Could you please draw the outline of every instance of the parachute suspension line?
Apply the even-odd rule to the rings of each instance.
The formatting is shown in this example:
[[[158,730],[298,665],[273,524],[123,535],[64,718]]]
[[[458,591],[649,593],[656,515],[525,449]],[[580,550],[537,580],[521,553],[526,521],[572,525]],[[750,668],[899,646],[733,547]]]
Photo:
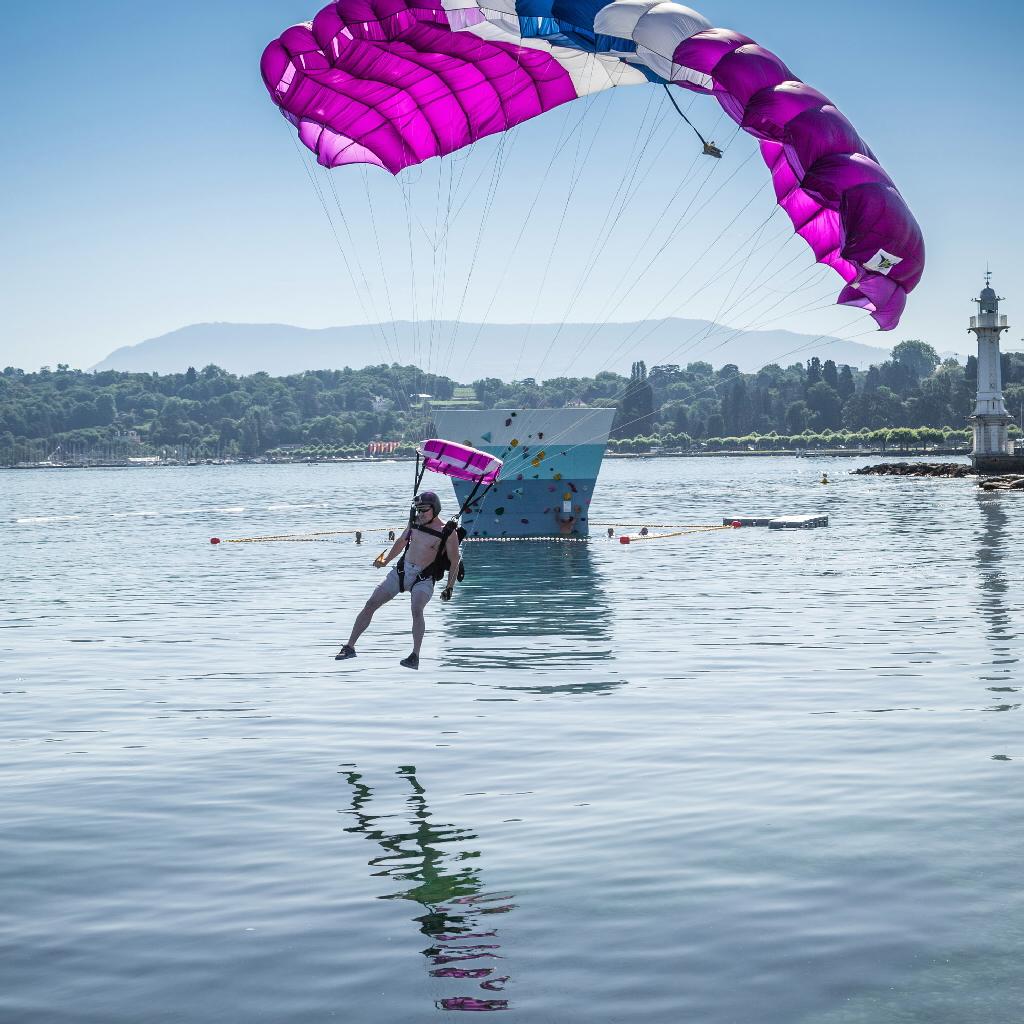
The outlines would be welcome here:
[[[435,192],[433,226],[430,241],[432,252],[431,266],[435,269],[430,281],[430,309],[426,369],[428,376],[433,373],[434,353],[434,341],[437,329],[437,323],[439,312],[439,305],[442,301],[440,293],[445,279],[443,262],[447,254],[446,246],[440,258],[439,251],[442,247],[438,222],[441,210],[442,180],[447,167],[443,152],[438,158],[436,191]],[[450,203],[450,191],[451,173],[448,174],[449,184],[448,194]],[[439,258],[443,261],[439,274],[437,271]]]
[[[296,151],[298,159],[310,182],[313,191],[319,201],[345,267],[349,280],[354,280],[355,276],[347,253],[339,235],[324,194],[293,133],[288,131],[289,136]],[[362,297],[357,288],[356,297],[364,316],[367,321],[371,320]],[[381,329],[379,323],[376,326],[386,351],[388,347],[388,340]]]
[[[547,247],[547,256],[539,284],[535,290],[534,301],[511,377],[512,381],[516,380],[529,338],[536,321],[537,313],[552,264],[562,235],[562,231],[579,184],[608,111],[608,105],[605,104],[601,117],[591,134],[590,142],[581,161],[580,157],[584,139],[583,130],[579,133],[571,171],[568,191],[565,200],[561,205],[561,212],[553,240]],[[593,105],[593,94],[586,96],[587,109],[584,115],[584,121]],[[539,373],[539,366],[532,375]]]
[[[566,368],[565,373],[574,364],[583,350],[621,307],[645,277],[650,269],[683,229],[689,227],[694,221],[717,197],[753,157],[756,151],[752,151],[750,155],[724,180],[691,215],[690,211],[720,163],[714,164],[663,241],[654,251],[643,267],[635,273],[630,283],[622,282],[612,293],[605,305],[598,320],[588,333],[578,351]],[[721,237],[719,233],[705,252],[709,251]],[[668,296],[664,295],[652,306],[652,311]],[[697,258],[682,276],[692,270],[701,257]],[[756,196],[757,192],[745,206],[744,210]],[[758,192],[766,186],[758,187]]]
[[[620,357],[633,340],[643,323],[647,321],[659,306],[674,294],[683,281],[705,258],[739,219],[767,186],[762,183],[721,232],[717,233],[710,243],[690,263],[683,272],[654,303],[605,360],[603,369],[607,369],[614,360]],[[586,344],[593,340],[598,331],[629,297],[654,263],[656,258],[668,245],[671,240],[671,235],[619,298],[599,323],[589,332],[580,349],[569,363],[569,368],[575,363]],[[743,162],[715,191],[687,223],[692,223],[694,218],[718,195],[747,161]],[[658,327],[656,323],[643,337],[647,337]],[[726,262],[735,256],[738,248],[728,258]]]
[[[570,298],[564,309],[558,325],[543,355],[540,365],[545,365],[568,320],[569,316],[584,288],[592,271],[605,251],[606,244],[629,206],[639,193],[643,184],[652,172],[662,154],[678,132],[679,122],[675,120],[665,138],[645,166],[645,159],[659,129],[666,122],[658,117],[652,91],[646,106],[630,152],[623,164],[623,169],[592,246],[592,253],[574,285]],[[683,190],[700,157],[695,156],[664,208],[665,213]],[[601,124],[610,108],[610,97],[601,118]],[[587,153],[588,157],[597,138],[596,133]],[[626,258],[627,263],[633,262],[633,258]],[[524,466],[526,461],[525,457],[520,457]],[[649,116],[650,125],[645,132]],[[618,254],[623,255],[620,247]],[[641,251],[643,242],[637,252]]]
[[[777,213],[778,207],[774,207],[770,215],[762,221],[747,238],[736,247],[732,254],[728,256],[722,265],[723,267],[728,266],[733,259],[733,257],[753,239],[755,239],[762,232],[773,216]],[[675,355],[681,348],[691,348],[695,338],[707,329],[702,328],[686,339],[663,359],[668,359]],[[721,343],[724,344],[731,340],[746,330],[750,329],[751,325],[745,325],[744,327],[737,330],[732,330],[728,337]],[[612,396],[613,400],[621,399],[628,391],[629,384],[621,388],[617,394]],[[506,472],[515,465],[515,460],[506,460]],[[549,439],[549,443],[554,444],[559,440],[561,435],[556,434]],[[762,243],[761,245],[757,245],[752,248],[751,252],[759,250],[759,249],[770,243]],[[810,269],[815,270],[819,269],[817,265],[815,265]],[[797,257],[804,255],[802,250],[797,255]],[[589,417],[597,415],[597,412],[592,412]],[[783,301],[790,296],[786,295],[783,299],[778,301]],[[811,304],[818,301],[817,296]],[[588,418],[588,417],[584,417],[583,423]],[[790,312],[784,315],[792,315]],[[738,264],[732,264],[732,266],[736,266]],[[580,426],[577,422],[576,427]],[[797,310],[793,312],[798,312],[801,310]],[[829,294],[831,294],[831,290],[830,288]],[[648,334],[652,333],[648,330]],[[816,343],[815,341],[810,344]],[[720,345],[716,347],[722,347]],[[791,264],[792,260],[789,261]],[[770,266],[771,261],[769,261]]]
[[[497,143],[493,161],[491,177],[487,190],[468,269],[453,324],[452,334],[446,354],[445,367],[449,367],[453,358],[458,331],[484,234],[498,191],[498,186],[511,156],[510,139],[516,136],[516,128],[502,133]],[[474,184],[474,188],[482,176],[482,172]]]
[[[344,228],[359,276],[362,282],[364,291],[368,299],[374,321],[374,328],[380,336],[385,350],[397,362],[400,349],[396,342],[395,354],[391,354],[391,346],[383,325],[381,316],[364,266],[359,254],[360,250],[353,233],[336,188],[333,176],[328,168],[324,173],[330,188],[341,223]],[[401,400],[404,411],[410,412],[407,399],[403,394]],[[364,306],[364,317],[366,311]]]
[[[821,283],[822,271],[827,269],[814,262],[805,276],[805,280],[794,287],[785,290],[778,299],[765,308],[763,304],[773,296],[757,298],[752,304],[748,303],[744,310],[744,316],[750,316],[753,310],[759,308],[743,326],[738,329],[725,328],[720,326],[710,333],[714,334],[724,332],[728,334],[727,338],[711,351],[715,351],[744,331],[758,328],[783,317],[792,315],[804,308],[789,311],[769,320],[765,318],[767,314],[800,292]],[[772,280],[805,254],[801,248],[796,254],[755,288],[752,282],[747,297],[767,288],[767,281]],[[743,299],[737,299],[722,315],[732,312],[742,303]],[[828,292],[816,297],[810,304],[814,304],[831,292],[831,287]],[[767,262],[762,274],[771,267],[774,257]]]
[[[715,331],[725,313],[727,307],[731,308],[729,301],[749,263],[751,257],[758,249],[760,241],[765,229],[776,213],[779,208],[775,206],[770,213],[751,234],[748,239],[751,243],[742,261],[737,265],[737,271],[714,316],[703,331],[698,331],[693,344],[698,345],[709,338]],[[729,270],[721,270],[723,277]]]
[[[489,220],[498,192],[498,186],[512,153],[509,141],[517,136],[518,124],[509,126],[507,111],[502,107],[504,126],[490,159],[491,177],[485,197],[482,215],[479,219],[477,234],[459,301],[443,363],[441,368],[447,376],[453,357],[463,313],[485,228]],[[466,193],[453,215],[451,182],[449,182],[449,197],[444,229],[445,249],[445,261],[442,273],[442,295],[447,293],[447,263],[448,243],[454,222],[465,207],[487,169],[489,163],[485,162],[470,191]],[[522,76],[521,59],[523,48],[516,48],[515,62],[510,77],[510,89],[514,90]],[[482,54],[486,49],[487,43],[479,39],[477,50]],[[461,192],[461,184],[466,166],[459,175],[459,186],[454,192]],[[471,145],[466,159],[468,167],[468,158],[476,147]]]
[[[478,342],[484,326],[497,299],[498,293],[507,275],[513,259],[524,236],[529,221],[524,216],[514,242],[510,248],[502,272],[493,287],[491,297],[464,358],[459,371],[461,377]],[[581,126],[589,108],[584,105],[582,115],[566,137],[566,131],[573,112],[573,104],[566,104],[567,112],[560,129],[555,148],[541,177],[540,182],[533,198],[529,204],[529,208],[536,206],[544,188],[545,182],[562,150],[563,146]]]
[[[412,340],[412,365],[418,369],[421,365],[419,356],[420,348],[417,295],[414,250],[414,238],[412,222],[411,204],[406,182],[400,177],[399,182],[402,195],[407,231],[409,273],[411,308]],[[417,376],[416,393],[422,392],[422,380]]]
[[[593,251],[580,274],[576,285],[566,305],[561,318],[542,360],[542,364],[546,362],[582,294],[587,282],[606,251],[607,242],[618,225],[623,214],[654,166],[654,161],[633,191],[619,207],[614,219],[610,219],[615,200],[610,204],[604,220],[592,247]],[[682,177],[675,190],[663,207],[644,239],[636,249],[636,253],[641,252],[688,183],[700,157],[696,155]],[[657,155],[659,156],[673,136],[677,129],[673,129],[673,133],[666,141]]]
[[[680,117],[688,124],[703,145],[703,154],[714,158],[721,159],[724,155],[722,150],[712,142],[707,141],[696,127],[690,120],[679,105],[674,97],[668,84],[662,83],[665,91]]]
[[[728,264],[733,258],[758,232],[763,231],[765,226],[775,214],[779,207],[775,207],[772,212],[755,230],[751,235],[737,246],[733,253],[726,259],[725,264]],[[697,332],[690,336],[682,342],[672,351],[662,358],[667,360],[676,355],[681,349],[692,348],[693,343],[695,338],[704,331],[707,329],[702,328]],[[749,324],[741,328],[732,330],[728,337],[717,347],[719,348],[740,334],[752,328],[753,325]],[[612,396],[612,400],[620,400],[628,391],[629,384],[621,388],[617,394]],[[506,472],[512,468],[519,468],[514,459],[506,460]],[[560,435],[555,435],[548,440],[548,443],[552,444],[556,444],[560,438]],[[813,340],[808,344],[813,345],[823,338],[828,337],[828,335],[822,335],[818,338]],[[775,307],[781,302],[792,296],[787,295],[775,303]],[[793,315],[794,312],[800,312],[802,308],[781,315],[786,316]],[[590,414],[590,417],[583,417],[583,423],[586,419],[597,415],[596,411]],[[817,297],[808,305],[812,305],[818,301],[822,297]],[[815,271],[819,269],[819,265],[815,264],[811,269]],[[858,317],[856,322],[860,322],[865,314]],[[829,308],[832,304],[830,302],[827,306],[821,308]],[[832,290],[830,286],[828,294],[831,295]],[[653,328],[648,331],[646,336],[652,332]],[[520,460],[525,464],[525,457]],[[785,354],[784,354],[778,358],[785,358]],[[578,428],[579,424],[578,422],[574,427]],[[620,424],[620,426],[630,425],[628,424]],[[798,255],[803,255],[802,250]],[[845,325],[843,329],[850,325]],[[804,348],[809,346],[800,346]]]
[[[433,354],[435,334],[437,338],[438,356],[441,349],[441,321],[444,315],[448,292],[448,271],[450,248],[450,235],[446,228],[452,209],[454,193],[454,167],[449,159],[448,168],[447,183],[448,187],[444,222],[445,228],[441,242],[442,252],[440,284],[437,311],[435,318],[436,330],[432,333],[431,342],[431,353]],[[436,368],[436,372],[443,374],[447,370],[447,366],[443,365]]]
[[[376,248],[381,279],[384,289],[392,335],[396,363],[401,364],[400,354],[401,347],[398,335],[388,274],[385,267],[379,231],[377,225],[373,202],[370,193],[369,180],[367,172],[367,165],[363,164],[361,168],[361,172],[369,217]],[[400,400],[406,412],[409,412],[405,388],[399,386]]]
[[[641,176],[637,179],[645,155],[660,124],[654,116],[646,138],[637,151],[637,144],[644,134],[644,126],[654,106],[652,92],[635,138],[632,150],[623,163],[624,168],[615,190],[608,203],[604,218],[591,245],[591,251],[575,282],[556,329],[545,350],[534,376],[539,376],[541,367],[545,365],[566,324],[572,310],[606,249],[607,242],[618,225],[626,209],[640,191],[641,186],[656,165],[658,159],[678,130],[677,121]],[[595,143],[611,102],[610,96],[594,137]],[[588,159],[593,146],[593,141],[587,155]],[[679,189],[669,202],[669,206],[678,193]]]

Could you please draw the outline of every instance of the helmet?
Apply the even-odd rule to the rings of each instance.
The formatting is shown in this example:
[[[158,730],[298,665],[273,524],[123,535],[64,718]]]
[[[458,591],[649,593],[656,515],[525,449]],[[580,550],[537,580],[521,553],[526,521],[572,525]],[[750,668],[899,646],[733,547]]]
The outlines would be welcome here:
[[[424,491],[414,497],[412,510],[414,519],[419,519],[418,511],[421,507],[425,509],[428,507],[432,509],[432,515],[428,518],[432,518],[439,515],[441,508],[441,503],[437,494],[431,491]]]

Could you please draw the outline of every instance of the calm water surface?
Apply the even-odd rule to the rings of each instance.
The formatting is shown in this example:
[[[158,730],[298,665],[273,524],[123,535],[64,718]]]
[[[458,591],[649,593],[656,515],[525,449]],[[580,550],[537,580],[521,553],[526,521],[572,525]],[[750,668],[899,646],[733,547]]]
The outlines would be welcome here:
[[[383,545],[335,537],[322,542],[210,546],[207,539],[400,523],[412,477],[409,464],[2,473],[0,477],[0,1021],[21,1024],[177,1022],[421,1022],[464,1011],[497,1011],[522,1022],[698,1022],[702,1024],[1003,1024],[1024,1019],[1024,940],[1021,688],[1024,494],[981,494],[968,482],[850,477],[847,461],[725,459],[608,462],[592,509],[595,520],[718,523],[723,515],[828,511],[830,529],[783,534],[750,528],[639,543],[470,545],[467,582],[450,605],[431,603],[421,672],[397,666],[408,650],[408,602],[384,608],[348,665],[331,659],[377,575],[368,563]]]

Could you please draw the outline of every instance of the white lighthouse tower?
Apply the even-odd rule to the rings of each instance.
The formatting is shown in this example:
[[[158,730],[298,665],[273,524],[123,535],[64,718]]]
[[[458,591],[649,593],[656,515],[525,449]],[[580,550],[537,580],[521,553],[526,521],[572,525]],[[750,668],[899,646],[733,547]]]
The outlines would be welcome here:
[[[977,315],[971,317],[969,331],[975,333],[978,341],[977,396],[975,411],[971,419],[973,426],[973,440],[972,463],[981,471],[999,471],[1000,460],[1012,459],[1013,454],[1008,437],[1008,427],[1013,421],[1006,408],[1002,388],[1000,354],[1000,334],[1008,329],[1007,317],[998,313],[1000,299],[990,285],[991,273],[986,271],[985,286],[976,300],[980,309]]]

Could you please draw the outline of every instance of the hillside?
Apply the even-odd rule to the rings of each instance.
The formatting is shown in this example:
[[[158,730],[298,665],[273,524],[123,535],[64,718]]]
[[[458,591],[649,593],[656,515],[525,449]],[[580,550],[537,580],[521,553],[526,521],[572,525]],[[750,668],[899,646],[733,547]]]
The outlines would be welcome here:
[[[742,372],[754,372],[772,361],[787,365],[817,356],[861,369],[885,361],[890,349],[778,330],[740,333],[699,320],[671,319],[644,324],[609,324],[596,328],[590,324],[534,325],[425,322],[417,325],[404,321],[375,325],[310,329],[280,324],[205,323],[192,325],[114,351],[93,369],[172,373],[214,364],[240,376],[262,370],[276,377],[314,369],[336,369],[397,362],[416,365],[466,383],[485,377],[511,379],[592,376],[605,369],[628,375],[632,361],[643,358],[648,366],[706,360],[717,366],[733,362]]]

